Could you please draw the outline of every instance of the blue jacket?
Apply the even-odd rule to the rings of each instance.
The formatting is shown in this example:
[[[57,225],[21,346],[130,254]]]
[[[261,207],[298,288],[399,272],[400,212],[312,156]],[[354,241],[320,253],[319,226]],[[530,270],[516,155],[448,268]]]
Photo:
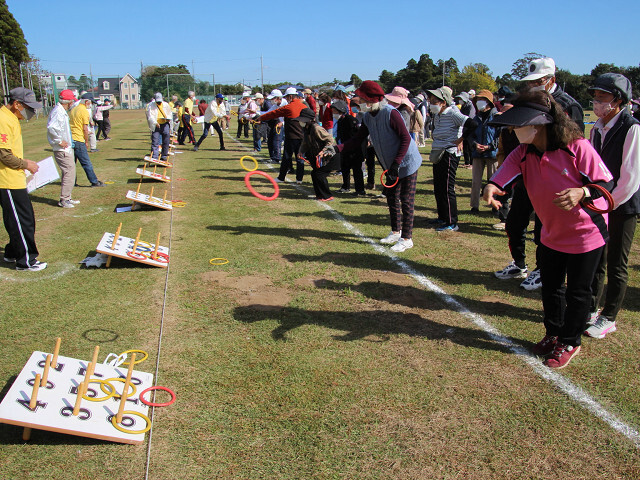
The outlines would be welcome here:
[[[475,116],[474,120],[478,125],[474,132],[469,136],[469,142],[472,148],[472,157],[477,158],[490,158],[495,159],[497,154],[500,129],[487,124],[492,121],[497,111],[494,107],[492,109],[486,112],[480,112]],[[483,152],[476,151],[476,144],[484,145],[488,145],[489,149]]]

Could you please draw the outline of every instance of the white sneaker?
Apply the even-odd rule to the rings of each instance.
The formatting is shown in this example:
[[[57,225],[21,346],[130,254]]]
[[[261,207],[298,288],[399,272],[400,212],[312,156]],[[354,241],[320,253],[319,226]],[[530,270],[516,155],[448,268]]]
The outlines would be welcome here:
[[[285,181],[286,180],[282,180],[277,177],[275,179],[276,184],[277,183],[284,183]]]
[[[78,200],[70,199],[69,202],[75,205],[80,204],[80,201]]]
[[[591,326],[595,324],[599,317],[599,310],[594,311],[596,312],[590,312],[588,321],[587,322],[587,326]]]
[[[338,191],[338,193],[350,193],[351,191],[350,189],[340,188]]]
[[[584,334],[590,337],[600,339],[604,338],[607,334],[616,331],[616,325],[615,321],[611,321],[605,317],[601,315],[599,315],[595,323],[586,330]]]
[[[43,270],[47,267],[47,263],[43,262],[37,261],[34,264],[28,267],[16,267],[17,272],[18,271],[38,271]]]
[[[509,265],[506,266],[503,270],[494,272],[495,276],[500,279],[512,279],[510,278],[522,279],[527,278],[528,270],[526,265],[522,269],[517,266],[513,260]]]
[[[296,180],[296,185],[301,185],[303,182],[299,180]]]
[[[412,239],[406,239],[400,238],[397,243],[390,248],[391,251],[399,253],[404,251],[413,247],[413,244]]]
[[[532,291],[542,287],[542,283],[540,271],[539,269],[534,269],[529,275],[519,286],[525,289],[525,290]]]
[[[75,208],[75,205],[69,200],[60,200],[57,205],[63,208]]]
[[[394,244],[398,242],[401,238],[401,232],[397,233],[391,232],[388,236],[380,240],[380,243],[385,244]]]

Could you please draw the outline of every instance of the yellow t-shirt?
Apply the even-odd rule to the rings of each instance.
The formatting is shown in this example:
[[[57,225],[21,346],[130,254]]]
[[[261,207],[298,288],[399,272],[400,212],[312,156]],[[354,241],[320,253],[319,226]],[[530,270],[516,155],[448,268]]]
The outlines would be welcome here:
[[[188,108],[188,114],[190,115],[194,113],[193,110],[193,101],[189,96],[184,102],[184,108],[185,112],[186,112]]]
[[[0,148],[10,150],[12,154],[19,158],[23,159],[23,144],[20,124],[18,118],[5,106],[0,107]],[[0,188],[5,189],[26,189],[26,175],[24,170],[11,168],[0,163]]]
[[[80,103],[70,111],[69,116],[70,126],[72,135],[72,139],[77,142],[85,143],[84,132],[83,125],[89,125],[89,112],[84,104]]]
[[[171,110],[172,113],[176,113],[176,110],[174,102],[168,102],[169,106],[170,106]]]
[[[163,109],[161,104],[157,105],[158,109],[158,113],[157,122],[159,124],[163,124],[168,122],[168,119]]]

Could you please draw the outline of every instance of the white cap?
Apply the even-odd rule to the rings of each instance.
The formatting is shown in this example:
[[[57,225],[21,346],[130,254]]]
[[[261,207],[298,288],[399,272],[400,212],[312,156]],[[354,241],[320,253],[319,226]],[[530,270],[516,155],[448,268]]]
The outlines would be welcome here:
[[[254,95],[254,99],[264,99],[264,97],[261,92],[260,94],[259,92]]]
[[[468,92],[469,97],[472,98],[474,97],[476,93],[475,90],[471,89]]]
[[[267,97],[267,99],[272,99],[276,97],[281,97],[283,96],[282,92],[278,89],[275,89],[271,91],[271,92]]]
[[[298,95],[298,93],[297,89],[293,87],[288,87],[285,92],[285,96],[288,95]]]
[[[163,97],[161,93],[160,92],[156,92],[154,96],[154,100],[157,102],[161,102],[163,101]]]
[[[525,81],[530,81],[537,80],[546,76],[550,75],[554,76],[556,69],[555,63],[553,59],[549,57],[544,57],[538,59],[532,60],[529,66],[529,74],[520,80]]]

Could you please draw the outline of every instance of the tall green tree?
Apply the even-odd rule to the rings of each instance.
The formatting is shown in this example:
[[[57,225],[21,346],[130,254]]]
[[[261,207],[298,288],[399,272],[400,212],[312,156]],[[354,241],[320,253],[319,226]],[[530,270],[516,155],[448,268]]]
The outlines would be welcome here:
[[[160,92],[167,96],[167,79],[169,84],[169,95],[176,95],[182,99],[186,98],[189,90],[193,89],[196,83],[194,78],[184,64],[179,64],[175,66],[164,65],[160,66],[151,65],[144,68],[141,79],[141,97],[143,101],[150,101],[155,92]],[[172,74],[168,78],[166,74]]]
[[[351,84],[357,87],[359,87],[362,83],[363,82],[361,78],[357,75],[354,72],[350,77],[349,85],[350,84]]]
[[[529,66],[532,60],[539,58],[545,57],[547,56],[542,54],[533,52],[525,53],[524,56],[513,63],[511,73],[512,78],[519,80],[526,76],[529,72]]]
[[[29,56],[27,46],[28,44],[24,36],[22,29],[9,10],[5,0],[0,0],[0,56],[4,53],[7,64],[7,74],[9,78],[9,87],[13,88],[21,85],[20,76],[20,64],[29,60]]]

